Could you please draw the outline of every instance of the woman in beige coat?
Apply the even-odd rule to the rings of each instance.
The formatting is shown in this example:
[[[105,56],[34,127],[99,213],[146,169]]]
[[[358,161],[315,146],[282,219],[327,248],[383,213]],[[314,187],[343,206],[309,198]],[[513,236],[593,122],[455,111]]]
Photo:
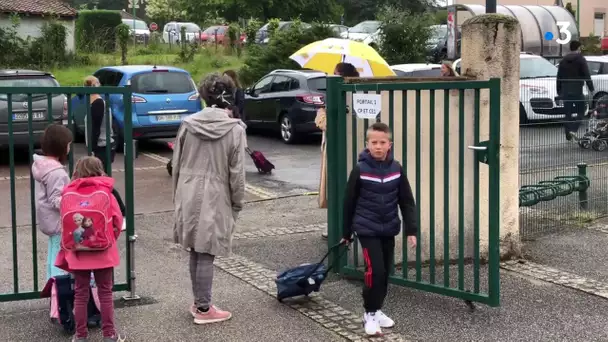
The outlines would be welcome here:
[[[246,141],[245,128],[241,120],[232,117],[230,109],[234,104],[235,85],[229,77],[211,73],[202,81],[199,92],[208,107],[184,119],[178,132],[173,153],[173,180],[175,215],[174,241],[190,251],[190,272],[195,303],[189,309],[196,324],[220,322],[231,318],[231,313],[219,309],[211,304],[211,291],[213,276],[213,264],[215,256],[228,256],[231,252],[232,238],[235,231],[235,222],[243,206],[245,190],[245,178],[244,161]]]

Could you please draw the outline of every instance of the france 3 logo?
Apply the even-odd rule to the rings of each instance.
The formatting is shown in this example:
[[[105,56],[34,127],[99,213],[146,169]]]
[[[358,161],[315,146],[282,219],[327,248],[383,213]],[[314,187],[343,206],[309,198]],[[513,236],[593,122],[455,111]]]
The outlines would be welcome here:
[[[558,44],[563,45],[570,43],[572,38],[572,34],[569,29],[571,23],[566,21],[557,21],[556,24],[559,30],[559,34],[556,38],[553,32],[547,31],[544,35],[544,39],[548,41],[555,40]]]

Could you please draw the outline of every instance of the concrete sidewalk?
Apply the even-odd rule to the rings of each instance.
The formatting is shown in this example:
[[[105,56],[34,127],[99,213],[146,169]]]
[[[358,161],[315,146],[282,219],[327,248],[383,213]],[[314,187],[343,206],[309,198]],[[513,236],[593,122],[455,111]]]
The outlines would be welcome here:
[[[194,325],[188,310],[192,300],[187,253],[172,243],[172,216],[165,214],[137,216],[136,223],[138,237],[136,250],[137,270],[137,292],[144,298],[135,306],[124,306],[118,298],[122,293],[117,294],[116,320],[120,329],[126,333],[130,341],[245,341],[342,341],[341,337],[316,324],[268,295],[224,272],[217,270],[214,285],[214,302],[220,307],[233,312],[233,318],[228,322],[203,326]],[[65,341],[70,339],[64,335],[59,327],[48,322],[48,300],[29,301],[5,303],[0,305],[0,318],[2,325],[3,341]],[[99,329],[92,331],[92,341],[101,341],[101,334]],[[124,262],[117,274],[117,281],[122,281],[124,271]],[[5,269],[2,273],[3,278],[10,278]]]
[[[345,280],[333,275],[324,284],[321,292],[309,298],[286,301],[282,305],[274,298],[275,290],[273,279],[277,271],[303,263],[316,261],[327,251],[327,245],[320,235],[325,226],[325,210],[316,209],[316,197],[305,196],[248,204],[240,217],[233,257],[217,259],[214,293],[214,301],[219,307],[232,311],[233,319],[227,322],[205,326],[195,326],[187,310],[192,300],[187,263],[187,253],[172,243],[172,215],[164,213],[137,216],[136,223],[138,239],[136,249],[137,292],[143,299],[134,306],[122,304],[117,293],[117,323],[132,341],[346,341],[364,341],[361,324],[361,282]],[[528,246],[537,253],[529,264],[511,263],[501,271],[501,308],[495,308],[479,305],[472,313],[460,300],[391,285],[384,311],[396,321],[396,328],[385,331],[385,337],[372,339],[387,341],[608,341],[608,289],[602,298],[603,275],[608,267],[600,262],[583,269],[582,260],[601,255],[605,245],[601,243],[608,234],[598,229],[561,233],[583,235],[560,235],[538,240]],[[38,300],[23,302],[3,303],[0,308],[4,341],[67,341],[59,328],[48,323],[47,301]],[[10,267],[0,267],[0,286],[5,292],[10,275]],[[117,272],[117,280],[121,282],[125,275],[124,263]],[[543,264],[562,259],[569,263],[551,263],[552,269]],[[93,332],[94,341],[100,340],[99,330]],[[124,240],[121,244],[121,252],[124,258]],[[483,267],[480,274],[488,273]],[[560,255],[546,254],[552,251]]]

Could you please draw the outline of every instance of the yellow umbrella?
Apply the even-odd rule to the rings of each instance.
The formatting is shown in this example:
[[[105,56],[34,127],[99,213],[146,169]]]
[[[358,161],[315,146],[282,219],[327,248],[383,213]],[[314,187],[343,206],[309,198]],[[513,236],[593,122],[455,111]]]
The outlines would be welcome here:
[[[330,38],[312,43],[302,48],[289,57],[298,63],[301,67],[321,71],[329,74],[333,74],[335,66],[341,62],[353,64],[357,69],[361,77],[368,77],[395,76],[395,74],[381,56],[371,47],[363,43],[347,39]]]

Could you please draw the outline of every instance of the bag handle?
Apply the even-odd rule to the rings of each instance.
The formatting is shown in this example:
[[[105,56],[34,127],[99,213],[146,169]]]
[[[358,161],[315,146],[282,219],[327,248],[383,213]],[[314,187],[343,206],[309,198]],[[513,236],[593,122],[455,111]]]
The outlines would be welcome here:
[[[339,243],[329,248],[327,253],[324,256],[317,264],[315,268],[311,271],[309,273],[304,279],[307,279],[311,277],[321,266],[328,257],[333,249],[337,248],[343,244]],[[341,258],[347,250],[349,250],[348,245],[340,255]],[[327,275],[329,271],[333,266],[334,265],[330,265],[327,270],[326,269],[325,275]]]

